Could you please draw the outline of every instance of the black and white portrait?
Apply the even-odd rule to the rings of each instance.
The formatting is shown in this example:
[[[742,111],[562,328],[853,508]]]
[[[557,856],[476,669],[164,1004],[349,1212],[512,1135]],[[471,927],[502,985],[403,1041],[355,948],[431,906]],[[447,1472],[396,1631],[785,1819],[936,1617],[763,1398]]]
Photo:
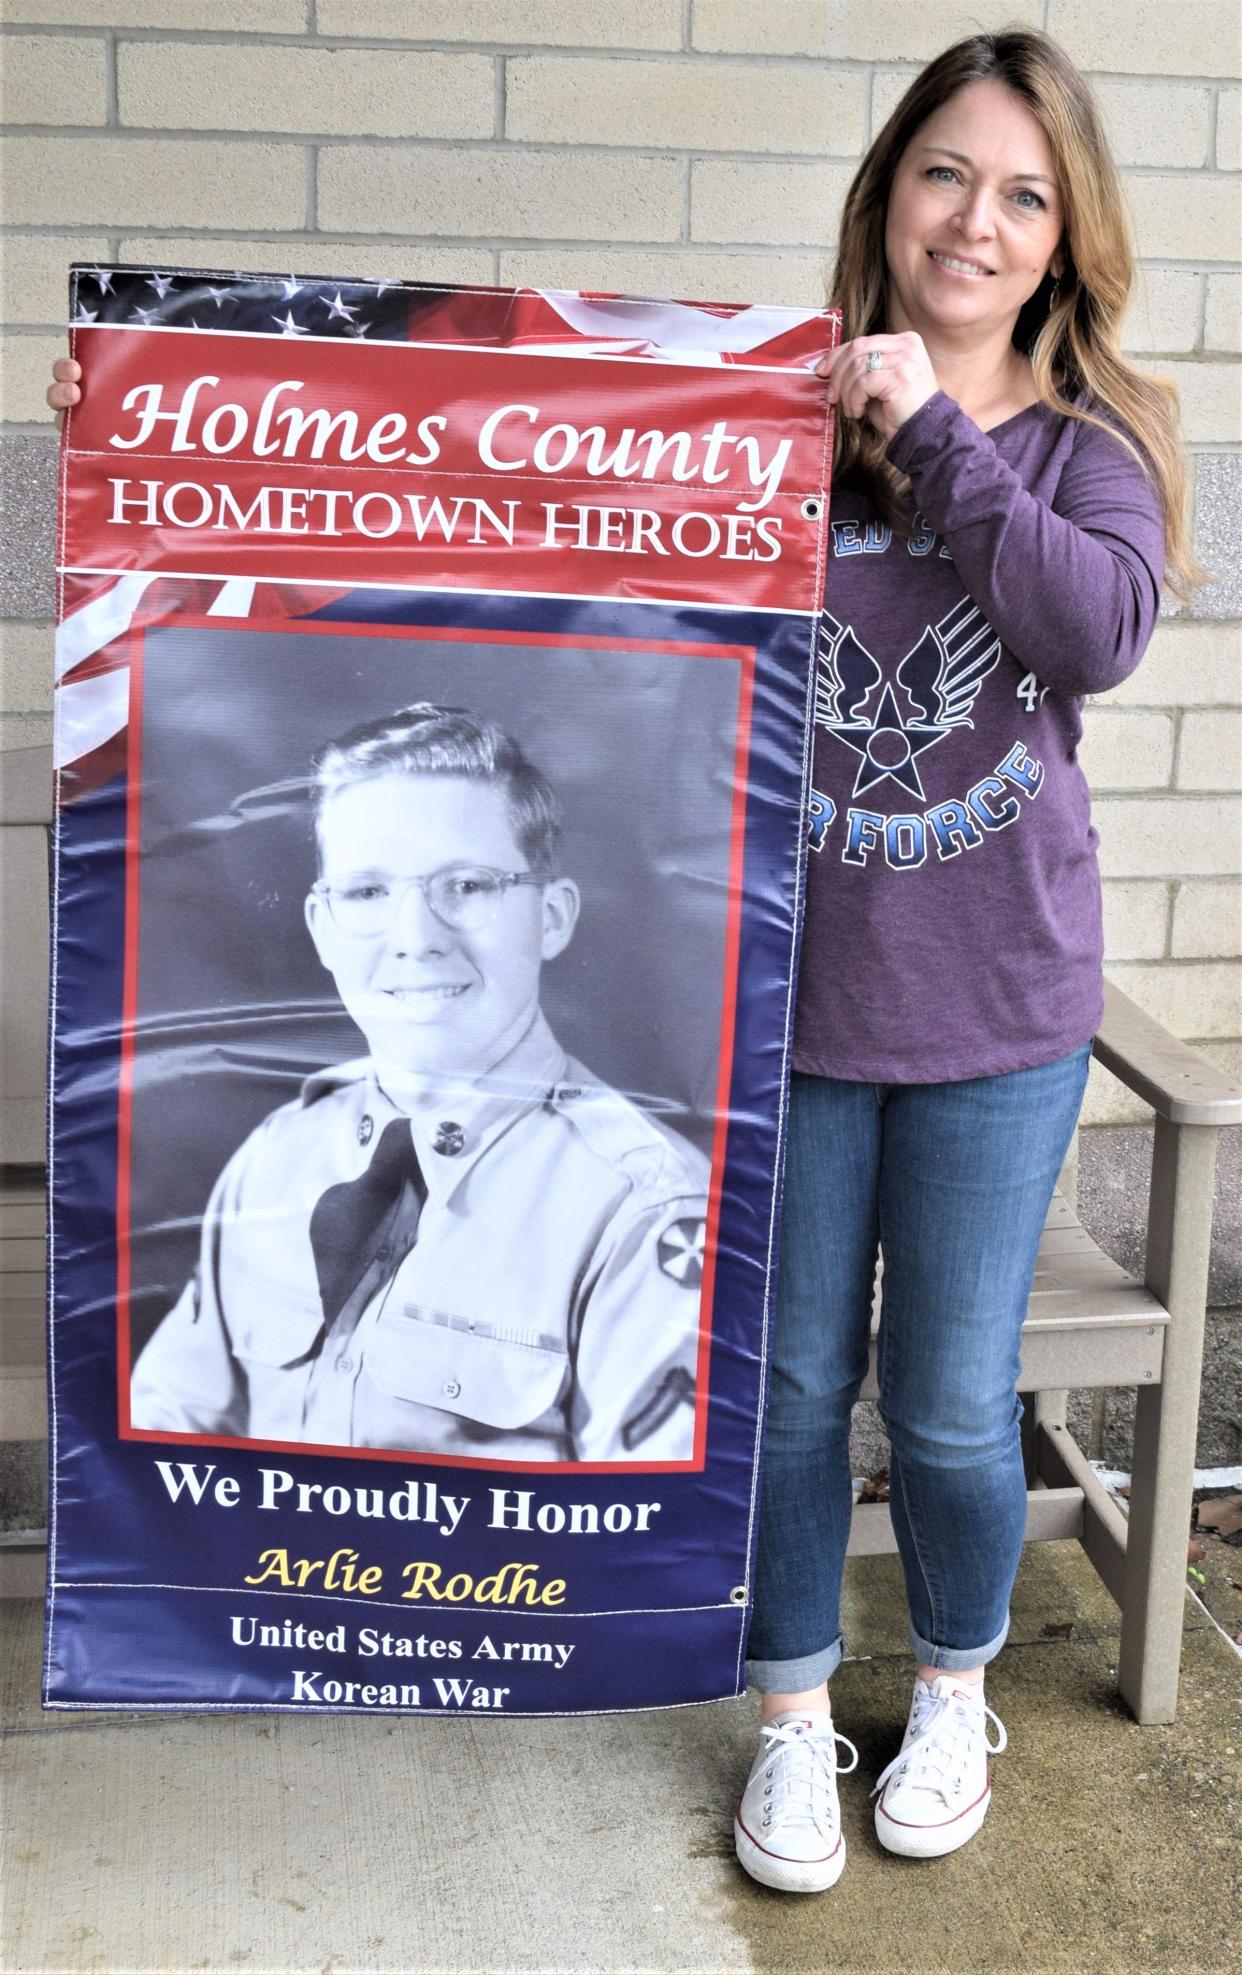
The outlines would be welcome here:
[[[133,1065],[131,1426],[154,1433],[550,1464],[692,1461],[701,1410],[704,1263],[720,1069],[741,661],[618,648],[331,627],[164,627],[149,635],[143,671],[138,1007]]]

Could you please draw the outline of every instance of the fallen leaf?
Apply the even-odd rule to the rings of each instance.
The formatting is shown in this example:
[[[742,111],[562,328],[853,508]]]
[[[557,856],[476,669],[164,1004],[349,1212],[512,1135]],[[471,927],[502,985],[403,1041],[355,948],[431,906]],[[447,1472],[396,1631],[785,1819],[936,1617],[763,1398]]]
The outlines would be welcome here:
[[[889,1469],[885,1465],[865,1480],[860,1493],[859,1501],[864,1503],[885,1502],[889,1501]]]
[[[1242,1493],[1201,1502],[1198,1506],[1197,1520],[1199,1527],[1213,1529],[1223,1536],[1231,1535],[1242,1528]]]
[[[1192,1536],[1188,1543],[1188,1562],[1193,1563],[1201,1561],[1207,1554],[1207,1546]]]

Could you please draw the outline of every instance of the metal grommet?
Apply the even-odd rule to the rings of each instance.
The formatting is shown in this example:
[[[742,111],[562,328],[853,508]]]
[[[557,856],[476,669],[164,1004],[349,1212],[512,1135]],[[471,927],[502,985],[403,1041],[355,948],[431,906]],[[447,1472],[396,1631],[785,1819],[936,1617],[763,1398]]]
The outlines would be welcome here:
[[[803,518],[810,520],[818,520],[823,512],[823,500],[818,497],[808,497],[802,501],[800,511]]]
[[[743,1584],[732,1588],[729,1594],[729,1601],[736,1605],[744,1605],[747,1601],[747,1589]]]

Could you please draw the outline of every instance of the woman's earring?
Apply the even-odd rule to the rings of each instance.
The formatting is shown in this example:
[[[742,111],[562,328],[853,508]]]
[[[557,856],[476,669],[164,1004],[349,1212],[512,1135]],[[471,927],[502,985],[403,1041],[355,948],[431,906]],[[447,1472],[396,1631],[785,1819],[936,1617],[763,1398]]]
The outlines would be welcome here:
[[[1049,314],[1055,313],[1060,301],[1060,277],[1054,277],[1049,300]]]

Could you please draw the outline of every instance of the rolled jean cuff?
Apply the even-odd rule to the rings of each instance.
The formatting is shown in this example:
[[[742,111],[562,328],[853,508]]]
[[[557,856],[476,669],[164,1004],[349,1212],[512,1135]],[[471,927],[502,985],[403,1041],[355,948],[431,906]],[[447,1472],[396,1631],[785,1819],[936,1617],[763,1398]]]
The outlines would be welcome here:
[[[806,1692],[827,1681],[837,1669],[844,1655],[843,1635],[839,1635],[827,1648],[795,1659],[776,1660],[747,1659],[748,1683],[760,1693],[795,1693]]]
[[[952,1672],[967,1671],[990,1662],[1000,1651],[1006,1640],[1011,1624],[1008,1615],[1003,1628],[990,1642],[977,1648],[963,1649],[936,1646],[920,1637],[911,1623],[908,1630],[909,1644],[919,1663]]]

